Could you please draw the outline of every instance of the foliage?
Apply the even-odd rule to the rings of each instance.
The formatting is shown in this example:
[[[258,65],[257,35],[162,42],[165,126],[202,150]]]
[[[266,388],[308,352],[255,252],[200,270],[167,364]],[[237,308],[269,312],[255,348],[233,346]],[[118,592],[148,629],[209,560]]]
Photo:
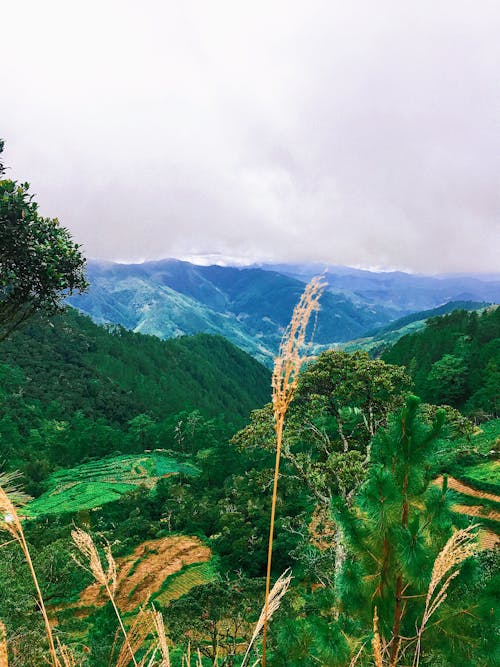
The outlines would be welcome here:
[[[401,403],[411,384],[409,378],[403,369],[372,359],[364,352],[349,353],[338,351],[326,351],[302,373],[294,403],[290,407],[288,420],[284,430],[284,443],[283,456],[290,462],[294,475],[298,475],[318,501],[328,505],[332,496],[340,493],[344,499],[355,489],[362,479],[368,458],[370,440],[378,429],[386,423],[387,415]],[[252,422],[232,439],[241,450],[272,448],[273,432],[270,409],[266,408],[252,413]]]
[[[407,404],[373,440],[372,459],[367,478],[357,494],[351,510],[339,503],[335,504],[335,514],[346,540],[347,555],[337,580],[339,624],[348,634],[356,636],[360,646],[371,636],[375,608],[379,617],[378,626],[382,645],[385,649],[390,663],[396,665],[400,654],[405,653],[415,645],[415,628],[420,626],[424,613],[425,599],[434,563],[452,530],[452,516],[448,507],[446,483],[440,488],[430,484],[429,463],[438,445],[445,413],[438,414],[432,427],[419,416],[418,399],[410,397]],[[487,664],[492,646],[489,641],[493,620],[488,611],[493,600],[483,589],[481,600],[477,599],[478,591],[472,587],[467,596],[454,597],[450,592],[448,600],[437,609],[431,625],[426,630],[422,639],[422,664],[438,664],[439,659],[451,665],[459,651],[464,665]],[[466,575],[457,581],[467,582]]]
[[[26,511],[33,517],[39,517],[48,514],[70,512],[92,509],[117,500],[122,495],[141,485],[152,487],[161,477],[181,473],[188,475],[199,474],[198,470],[192,465],[180,462],[159,452],[149,454],[106,458],[69,469],[64,469],[52,474],[46,482],[47,492],[29,504]]]
[[[240,576],[234,579],[220,579],[202,586],[195,587],[186,595],[171,603],[165,613],[165,622],[170,636],[178,645],[186,647],[189,641],[193,649],[198,649],[214,663],[217,655],[219,667],[235,665],[235,657],[250,639],[260,609],[262,581]]]
[[[0,282],[0,341],[35,313],[40,311],[51,313],[60,311],[63,297],[86,290],[87,284],[84,275],[85,262],[78,244],[74,243],[67,229],[60,226],[57,219],[43,218],[38,213],[38,207],[29,191],[29,184],[0,178]],[[4,143],[0,140],[0,177],[5,171],[1,159]]]
[[[108,331],[73,311],[47,321],[40,320],[28,325],[2,344],[0,351],[0,396],[3,400],[0,418],[0,454],[8,469],[21,469],[28,482],[27,491],[38,496],[44,489],[44,479],[57,466],[69,467],[94,457],[101,457],[114,453],[140,453],[145,449],[166,448],[195,456],[202,450],[208,457],[216,444],[228,438],[243,421],[243,415],[252,408],[265,402],[270,380],[268,371],[247,355],[220,338],[203,335],[166,342],[115,328]]]
[[[415,391],[426,401],[439,404],[446,403],[461,410],[480,421],[500,416],[500,307],[492,306],[480,314],[474,312],[456,311],[448,315],[429,319],[424,330],[401,338],[393,347],[383,353],[382,357],[386,362],[405,365],[415,384]]]

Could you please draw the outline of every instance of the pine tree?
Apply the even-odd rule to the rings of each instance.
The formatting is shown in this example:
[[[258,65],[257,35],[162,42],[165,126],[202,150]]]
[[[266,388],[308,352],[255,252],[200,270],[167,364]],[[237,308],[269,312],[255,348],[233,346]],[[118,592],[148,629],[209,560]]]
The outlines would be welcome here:
[[[420,414],[418,398],[411,396],[403,410],[392,418],[387,428],[379,431],[372,442],[372,458],[366,481],[359,490],[352,509],[340,503],[333,509],[346,543],[347,556],[336,581],[338,623],[354,647],[353,656],[364,646],[357,665],[410,665],[416,645],[417,628],[421,627],[428,590],[436,558],[453,533],[452,516],[448,506],[446,479],[441,488],[431,483],[431,462],[443,431],[444,413],[439,411],[433,424],[426,423]],[[488,640],[488,629],[493,621],[488,587],[484,580],[480,603],[475,597],[476,590],[467,589],[467,594],[457,596],[453,589],[466,584],[458,578],[448,591],[448,598],[440,605],[422,636],[420,665],[489,665],[494,652],[492,642]],[[370,637],[378,657],[372,658]],[[471,568],[466,582],[473,577]]]

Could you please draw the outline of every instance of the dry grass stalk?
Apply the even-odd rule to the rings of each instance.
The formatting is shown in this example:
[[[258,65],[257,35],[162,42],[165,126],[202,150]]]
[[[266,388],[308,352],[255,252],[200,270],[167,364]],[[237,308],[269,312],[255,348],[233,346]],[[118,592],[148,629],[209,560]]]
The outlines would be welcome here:
[[[145,643],[146,639],[153,629],[154,625],[153,612],[142,608],[137,614],[131,627],[127,634],[127,641],[123,645],[117,660],[116,667],[127,667],[131,661],[130,650],[132,650],[134,657],[137,652]],[[153,644],[141,660],[140,665],[145,665],[152,651],[155,648]]]
[[[20,490],[17,484],[18,473],[0,473],[0,530],[6,530],[21,547],[33,581],[36,589],[37,599],[44,621],[51,659],[53,667],[62,667],[57,655],[52,630],[48,617],[36,574],[23,530],[21,520],[18,513],[18,509],[24,505],[30,498]]]
[[[134,666],[138,667],[134,652],[130,644],[126,630],[115,600],[115,593],[117,585],[117,575],[116,564],[112,555],[110,546],[106,543],[105,550],[107,565],[106,571],[104,568],[99,554],[97,548],[90,535],[81,529],[78,528],[72,531],[72,536],[74,543],[86,560],[88,564],[83,563],[74,557],[75,562],[84,569],[90,571],[97,583],[104,587],[113,607],[118,620],[121,631],[124,637],[124,641]]]
[[[153,622],[156,633],[158,640],[158,647],[162,656],[162,660],[159,667],[171,667],[169,649],[166,637],[164,622],[162,614],[158,611],[155,610],[153,613]]]
[[[378,620],[377,606],[374,610],[373,623],[373,630],[374,634],[372,644],[374,659],[376,667],[383,667],[382,650],[381,640],[378,628]]]
[[[0,623],[0,667],[8,667],[8,656],[7,641],[7,637],[6,633],[5,626],[1,620]]]
[[[279,608],[282,599],[289,587],[292,579],[291,570],[287,569],[278,579],[270,592],[267,608],[267,619],[270,620],[275,611]],[[264,606],[261,613],[246,651],[240,667],[244,667],[250,653],[250,651],[254,642],[264,625],[264,622],[266,610]]]
[[[468,558],[477,552],[476,535],[475,531],[477,524],[458,530],[451,536],[435,560],[426,598],[426,603],[421,625],[417,634],[417,642],[414,655],[413,667],[418,667],[421,653],[421,637],[431,617],[446,599],[449,586],[451,582],[459,573],[458,567]]]
[[[284,417],[293,398],[298,384],[299,374],[303,364],[308,358],[303,354],[306,343],[307,328],[312,314],[319,310],[319,302],[324,286],[320,277],[314,277],[306,287],[299,301],[294,310],[290,324],[284,334],[280,346],[278,355],[275,361],[272,378],[273,398],[273,406],[276,423]]]
[[[304,353],[306,342],[307,328],[312,314],[319,310],[319,302],[324,286],[320,277],[314,277],[306,287],[299,302],[294,309],[291,321],[282,339],[278,355],[275,361],[272,378],[273,402],[276,436],[276,453],[268,547],[265,600],[264,609],[262,667],[266,667],[267,630],[269,617],[268,603],[269,599],[275,515],[280,462],[284,424],[286,413],[297,389],[300,371],[307,357]]]
[[[62,665],[65,667],[79,667],[75,657],[69,648],[61,643],[58,639],[57,642],[59,654],[62,661]]]

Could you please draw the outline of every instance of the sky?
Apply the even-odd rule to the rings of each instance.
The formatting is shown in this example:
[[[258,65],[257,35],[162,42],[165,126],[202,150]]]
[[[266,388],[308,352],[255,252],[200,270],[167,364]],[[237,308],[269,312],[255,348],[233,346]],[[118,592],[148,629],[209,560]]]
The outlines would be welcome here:
[[[500,243],[500,2],[496,0],[307,0],[113,1],[27,0],[1,3],[3,67],[0,86],[0,135],[7,141],[4,157],[9,177],[30,182],[43,215],[59,218],[89,257],[125,261],[173,257],[234,263],[309,261],[429,273],[499,271]]]

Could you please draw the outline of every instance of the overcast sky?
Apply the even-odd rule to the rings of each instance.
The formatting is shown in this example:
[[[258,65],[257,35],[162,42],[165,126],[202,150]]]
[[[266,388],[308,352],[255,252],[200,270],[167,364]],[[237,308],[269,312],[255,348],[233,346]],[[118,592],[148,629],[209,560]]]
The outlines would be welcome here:
[[[273,0],[129,1],[24,0],[1,3],[2,65],[0,88],[0,134],[6,141],[5,161],[12,177],[30,181],[43,215],[57,216],[91,257],[126,260],[174,256],[188,258],[198,255],[252,260],[308,260],[368,267],[401,268],[424,272],[498,271],[500,223],[500,2],[496,0],[339,0],[294,2]]]

